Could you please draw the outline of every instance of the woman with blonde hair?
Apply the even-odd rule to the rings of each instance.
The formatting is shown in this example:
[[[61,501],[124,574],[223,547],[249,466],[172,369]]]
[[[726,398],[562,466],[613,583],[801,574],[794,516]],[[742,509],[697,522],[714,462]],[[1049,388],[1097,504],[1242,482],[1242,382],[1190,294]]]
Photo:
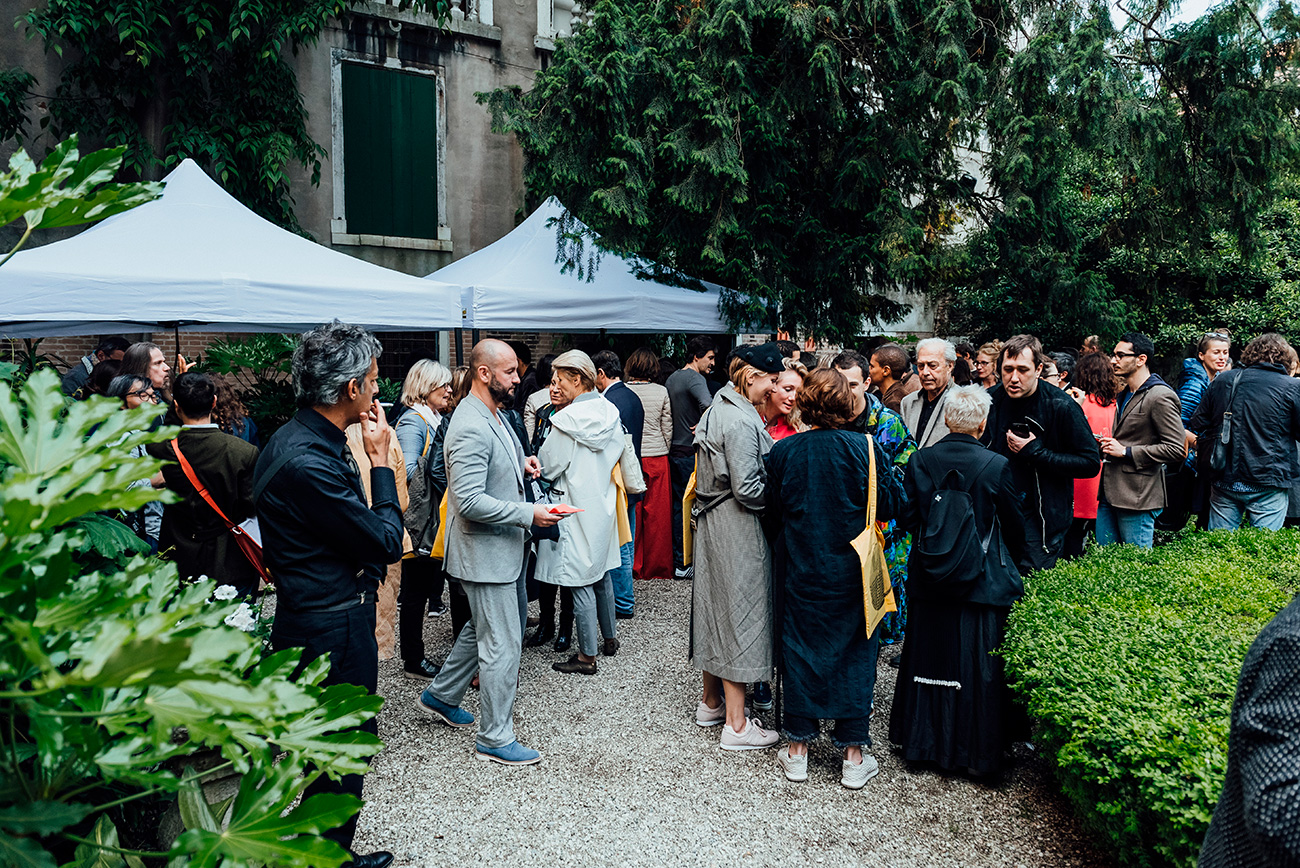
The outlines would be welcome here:
[[[767,431],[774,441],[779,441],[804,429],[800,421],[800,414],[797,399],[802,386],[809,374],[807,367],[801,361],[784,356],[783,361],[784,370],[778,374],[776,384],[760,411],[765,421]]]
[[[719,391],[695,428],[697,496],[691,515],[695,525],[690,656],[695,667],[703,672],[703,696],[696,709],[696,724],[703,727],[723,724],[720,747],[731,752],[772,747],[780,737],[745,714],[746,684],[771,680],[773,666],[771,554],[759,516],[765,504],[767,481],[764,457],[774,444],[757,409],[766,402],[784,365],[778,346],[770,343],[739,348],[730,367],[730,384]]]
[[[596,390],[596,368],[588,354],[573,349],[557,357],[552,364],[552,381],[557,391],[570,403],[550,418],[551,429],[537,455],[551,492],[579,511],[559,524],[559,540],[538,539],[536,579],[540,582],[571,588],[579,650],[566,661],[553,664],[555,671],[572,674],[597,674],[598,633],[605,634],[604,652],[609,656],[617,650],[612,581],[608,572],[622,564],[616,515],[617,491],[612,474],[624,451],[623,427],[618,409]]]
[[[987,390],[996,385],[1000,379],[1000,374],[998,366],[1003,346],[1002,341],[994,340],[982,345],[977,351],[973,370],[974,382]]]
[[[394,431],[403,453],[408,487],[422,468],[429,497],[433,496],[430,468],[438,432],[451,395],[451,372],[438,361],[425,358],[414,363],[405,377]],[[400,616],[401,653],[406,677],[427,682],[437,673],[438,667],[426,658],[423,636],[423,622],[427,605],[431,616],[439,617],[448,611],[442,601],[444,576],[441,563],[433,557],[423,541],[435,538],[440,498],[431,502],[430,521],[434,526],[419,539],[413,539],[416,550],[401,561]]]

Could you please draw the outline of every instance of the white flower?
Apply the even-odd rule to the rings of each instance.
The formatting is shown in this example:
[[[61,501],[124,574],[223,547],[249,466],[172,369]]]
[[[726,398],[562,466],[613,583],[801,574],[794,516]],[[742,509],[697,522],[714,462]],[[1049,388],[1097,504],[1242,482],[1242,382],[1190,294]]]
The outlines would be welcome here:
[[[241,603],[237,609],[225,617],[224,622],[227,625],[246,632],[251,632],[256,628],[257,620],[250,606],[246,603]]]
[[[232,600],[238,595],[238,591],[234,586],[228,585],[220,585],[215,590],[213,594],[214,598],[218,600],[225,601]]]

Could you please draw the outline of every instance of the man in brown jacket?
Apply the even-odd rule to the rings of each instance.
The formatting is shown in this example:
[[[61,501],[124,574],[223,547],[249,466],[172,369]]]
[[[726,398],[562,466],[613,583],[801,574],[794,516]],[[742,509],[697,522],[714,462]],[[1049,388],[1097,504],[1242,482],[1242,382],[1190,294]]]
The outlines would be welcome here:
[[[1155,519],[1166,504],[1165,465],[1181,462],[1185,457],[1184,439],[1179,400],[1175,391],[1157,375],[1150,372],[1147,361],[1155,354],[1151,338],[1139,333],[1127,333],[1120,338],[1112,355],[1112,366],[1117,376],[1126,382],[1117,400],[1113,436],[1099,438],[1103,458],[1096,533],[1099,544],[1130,543],[1149,549],[1152,545]]]

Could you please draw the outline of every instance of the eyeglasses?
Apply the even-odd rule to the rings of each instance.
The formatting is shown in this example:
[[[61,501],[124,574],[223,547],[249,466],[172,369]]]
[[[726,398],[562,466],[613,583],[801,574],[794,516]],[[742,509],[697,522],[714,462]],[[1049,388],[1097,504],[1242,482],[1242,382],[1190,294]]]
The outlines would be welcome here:
[[[150,401],[157,401],[157,394],[151,389],[143,389],[126,393],[126,397],[135,397]]]
[[[1115,351],[1110,354],[1112,358],[1122,359],[1128,357],[1135,357],[1141,354],[1136,353],[1130,353]]]

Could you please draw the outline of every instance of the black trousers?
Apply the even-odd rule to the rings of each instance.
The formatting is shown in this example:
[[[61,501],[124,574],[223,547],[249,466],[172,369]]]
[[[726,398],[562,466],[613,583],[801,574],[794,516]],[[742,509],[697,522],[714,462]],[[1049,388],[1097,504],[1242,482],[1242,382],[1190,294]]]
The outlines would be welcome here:
[[[556,614],[556,592],[559,591],[560,607],[559,634],[571,637],[574,613],[572,589],[568,587],[562,587],[545,583],[538,583],[538,594],[540,621],[543,628],[547,625],[554,625]]]
[[[669,459],[672,485],[673,527],[674,565],[679,568],[683,566],[683,531],[682,500],[691,475],[695,467],[695,457],[692,453],[685,455],[670,454]]]
[[[272,646],[276,651],[298,647],[304,649],[296,674],[300,673],[310,662],[327,653],[331,655],[331,667],[323,685],[356,684],[374,694],[377,688],[378,658],[375,636],[376,606],[372,603],[332,612],[303,612],[277,611],[271,633]],[[319,793],[344,793],[361,797],[364,779],[363,775],[345,775],[338,782],[322,775],[304,791],[303,799]],[[353,816],[343,825],[325,832],[324,836],[350,850],[355,834],[357,817]],[[359,730],[377,735],[377,721],[373,718],[360,725]]]
[[[449,605],[452,627],[451,635],[453,644],[460,631],[469,621],[471,617],[471,612],[467,597],[460,585],[455,579],[447,577]]]
[[[426,656],[423,635],[425,613],[430,602],[437,603],[441,600],[445,577],[441,560],[418,556],[401,560],[401,571],[402,579],[400,591],[401,606],[399,620],[401,649],[401,657],[405,665],[415,665]]]

